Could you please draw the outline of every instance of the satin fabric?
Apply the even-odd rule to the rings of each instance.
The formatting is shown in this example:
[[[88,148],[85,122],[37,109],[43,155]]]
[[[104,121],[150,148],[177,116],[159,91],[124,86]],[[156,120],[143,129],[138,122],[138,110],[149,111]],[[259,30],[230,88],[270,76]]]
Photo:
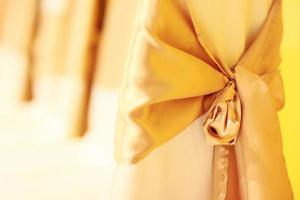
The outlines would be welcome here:
[[[241,125],[234,148],[238,173],[239,187],[241,199],[292,199],[292,192],[290,187],[282,153],[280,133],[276,112],[283,104],[282,81],[277,66],[280,60],[279,49],[282,31],[280,11],[281,1],[274,1],[263,27],[245,49],[244,53],[236,64],[230,65],[222,55],[205,31],[202,25],[197,8],[197,1],[154,1],[144,3],[141,7],[145,14],[139,16],[139,21],[135,24],[138,27],[130,60],[127,79],[124,86],[120,104],[120,119],[118,125],[119,130],[116,140],[116,158],[121,163],[136,163],[157,147],[169,140],[189,125],[201,115],[209,113],[212,102],[218,92],[222,91],[233,80],[236,86],[236,91],[241,101],[241,118],[237,120]],[[216,150],[215,156],[221,151]],[[221,143],[221,145],[229,145],[225,143]],[[225,186],[220,190],[226,190]]]

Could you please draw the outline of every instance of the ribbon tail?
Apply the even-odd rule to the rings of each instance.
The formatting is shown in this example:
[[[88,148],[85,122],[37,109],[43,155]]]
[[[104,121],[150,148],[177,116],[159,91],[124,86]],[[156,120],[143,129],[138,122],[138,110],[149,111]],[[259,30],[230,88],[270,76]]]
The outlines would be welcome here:
[[[289,181],[283,153],[281,136],[279,122],[270,90],[262,78],[243,68],[239,67],[238,66],[236,74],[237,86],[242,103],[243,113],[241,131],[235,147],[239,177],[239,184],[241,196],[241,199],[252,200],[263,200],[267,199],[278,200],[292,200],[293,196],[291,186]]]

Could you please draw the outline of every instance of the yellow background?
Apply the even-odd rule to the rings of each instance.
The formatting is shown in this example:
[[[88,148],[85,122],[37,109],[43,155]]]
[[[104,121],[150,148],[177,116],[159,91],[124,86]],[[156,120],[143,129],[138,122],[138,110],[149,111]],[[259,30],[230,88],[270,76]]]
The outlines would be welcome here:
[[[284,147],[285,155],[291,181],[294,191],[296,200],[300,200],[300,93],[300,23],[300,0],[283,0],[284,36],[282,46],[282,62],[281,67],[282,73],[285,83],[285,93],[286,99],[285,108],[280,113],[281,124],[284,143]]]

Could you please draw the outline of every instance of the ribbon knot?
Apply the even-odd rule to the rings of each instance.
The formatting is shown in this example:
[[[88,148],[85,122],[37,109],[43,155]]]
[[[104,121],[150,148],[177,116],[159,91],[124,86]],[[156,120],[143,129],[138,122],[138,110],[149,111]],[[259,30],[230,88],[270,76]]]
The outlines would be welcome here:
[[[237,139],[240,128],[241,120],[241,103],[240,98],[237,92],[236,83],[235,78],[231,78],[226,87],[221,90],[217,94],[216,92],[215,98],[212,104],[205,115],[204,114],[205,120],[204,118],[203,126],[204,132],[212,142],[215,145],[234,145]]]

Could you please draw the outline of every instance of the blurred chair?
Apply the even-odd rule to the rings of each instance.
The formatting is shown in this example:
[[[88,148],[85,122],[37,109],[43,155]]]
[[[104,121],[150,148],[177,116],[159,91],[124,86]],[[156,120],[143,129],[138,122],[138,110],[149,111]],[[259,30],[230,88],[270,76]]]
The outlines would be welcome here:
[[[37,0],[13,0],[1,3],[4,7],[3,16],[0,33],[0,75],[1,73],[0,82],[0,87],[1,101],[14,102],[24,99],[26,96],[28,85],[28,78],[30,62],[30,49],[35,27]]]
[[[0,126],[4,126],[8,124],[13,124],[15,123],[10,121],[15,119],[15,112],[18,111],[20,104],[22,104],[24,100],[28,100],[30,95],[29,84],[29,79],[31,71],[31,45],[35,28],[35,24],[37,12],[37,0],[0,0],[0,7],[1,16],[0,23],[0,98]]]
[[[11,115],[11,124],[5,124],[6,126],[13,127],[18,134],[12,134],[11,130],[3,129],[2,118],[0,124],[1,139],[0,144],[0,163],[1,167],[0,174],[0,198],[14,200],[53,199],[104,199],[102,192],[107,185],[107,178],[110,173],[108,169],[104,169],[94,165],[86,164],[80,155],[82,151],[79,140],[61,140],[67,136],[79,136],[85,131],[89,93],[93,72],[93,66],[96,59],[95,54],[100,41],[99,34],[103,20],[104,4],[102,0],[41,0],[35,5],[37,9],[37,24],[30,30],[34,32],[34,42],[30,41],[28,45],[32,50],[32,57],[25,57],[32,59],[31,65],[33,69],[32,81],[33,91],[32,101],[16,106],[12,106],[17,112],[6,111]],[[4,58],[13,63],[17,59],[9,57],[5,54]],[[21,70],[13,70],[10,76],[15,76]],[[16,88],[22,90],[26,87],[20,83]],[[13,8],[16,3],[9,5],[14,13],[16,12]],[[11,23],[13,19],[5,19],[7,24]],[[13,81],[13,77],[7,77],[7,81]],[[23,3],[22,8],[27,8],[28,4]],[[27,17],[23,16],[23,20],[27,23]],[[0,99],[7,95],[1,93]],[[23,30],[18,33],[23,37]],[[26,73],[26,78],[31,77]],[[4,113],[3,118],[8,116]],[[5,92],[12,90],[8,88]]]
[[[97,59],[97,65],[91,93],[91,98],[89,110],[89,114],[88,131],[82,143],[84,147],[81,155],[82,159],[93,164],[104,166],[110,168],[114,165],[113,154],[114,149],[115,123],[118,106],[118,95],[120,86],[123,81],[123,73],[128,55],[128,50],[131,42],[134,20],[137,10],[137,4],[138,0],[128,1],[109,0],[104,29],[101,36],[99,49]]]
[[[101,9],[100,1],[96,0],[90,0],[86,1],[80,0],[73,1],[67,0],[56,1],[50,0],[43,0],[40,7],[40,19],[38,26],[34,52],[34,65],[35,71],[33,85],[33,108],[35,105],[36,119],[41,119],[41,127],[47,126],[50,134],[55,133],[58,138],[71,136],[82,136],[86,129],[87,108],[89,97],[89,90],[95,57],[95,47],[100,29],[98,24],[101,19]]]

